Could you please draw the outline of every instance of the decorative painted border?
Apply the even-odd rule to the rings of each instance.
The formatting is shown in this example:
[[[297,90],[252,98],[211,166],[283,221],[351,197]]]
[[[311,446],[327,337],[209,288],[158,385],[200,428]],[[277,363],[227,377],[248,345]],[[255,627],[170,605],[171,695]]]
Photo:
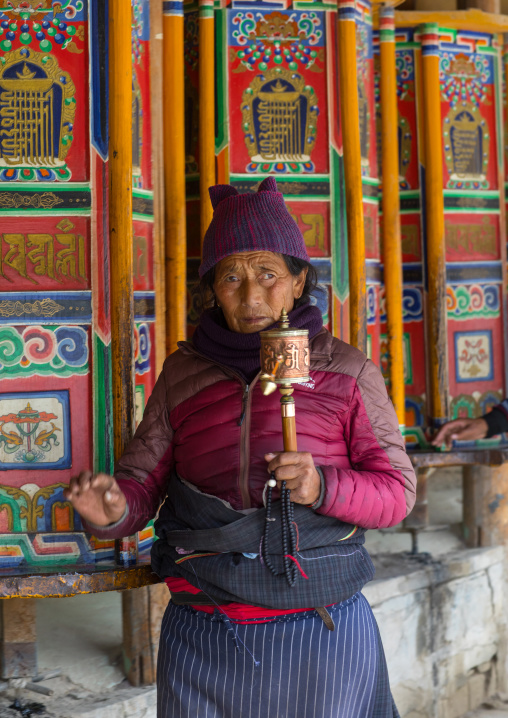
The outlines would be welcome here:
[[[92,317],[92,300],[91,291],[59,292],[40,291],[36,293],[20,292],[1,292],[0,297],[0,324],[52,324],[69,323],[90,324]]]

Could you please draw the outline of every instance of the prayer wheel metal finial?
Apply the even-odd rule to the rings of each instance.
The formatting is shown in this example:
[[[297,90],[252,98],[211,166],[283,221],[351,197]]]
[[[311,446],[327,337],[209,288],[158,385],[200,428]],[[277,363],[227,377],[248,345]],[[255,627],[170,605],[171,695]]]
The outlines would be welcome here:
[[[289,320],[286,310],[283,308],[277,327],[271,330],[260,332],[261,344],[261,367],[262,373],[260,379],[261,389],[264,395],[270,395],[278,386],[281,394],[281,409],[284,445],[284,451],[297,451],[295,415],[295,402],[292,396],[294,389],[292,384],[309,382],[310,358],[308,330],[304,329],[292,329],[289,325]]]

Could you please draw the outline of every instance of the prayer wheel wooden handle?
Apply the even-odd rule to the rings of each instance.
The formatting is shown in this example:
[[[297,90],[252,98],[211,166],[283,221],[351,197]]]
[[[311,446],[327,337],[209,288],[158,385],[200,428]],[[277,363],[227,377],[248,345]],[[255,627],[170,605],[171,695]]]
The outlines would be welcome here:
[[[281,409],[282,421],[283,439],[284,451],[289,452],[297,452],[296,422],[295,415],[295,403],[293,397],[286,395],[281,398]]]
[[[295,416],[291,417],[282,417],[283,440],[285,452],[297,452],[297,446],[296,427]]]

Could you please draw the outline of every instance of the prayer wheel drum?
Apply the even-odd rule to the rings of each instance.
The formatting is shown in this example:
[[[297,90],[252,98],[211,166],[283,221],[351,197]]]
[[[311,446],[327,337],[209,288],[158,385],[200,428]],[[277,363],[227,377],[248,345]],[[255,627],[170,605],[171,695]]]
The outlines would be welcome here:
[[[295,412],[295,404],[293,396],[293,384],[309,382],[310,357],[308,329],[290,329],[288,316],[285,309],[283,309],[277,328],[260,333],[261,341],[261,386],[263,394],[268,395],[274,391],[278,384],[281,395],[281,410],[284,446],[284,451],[297,451]]]

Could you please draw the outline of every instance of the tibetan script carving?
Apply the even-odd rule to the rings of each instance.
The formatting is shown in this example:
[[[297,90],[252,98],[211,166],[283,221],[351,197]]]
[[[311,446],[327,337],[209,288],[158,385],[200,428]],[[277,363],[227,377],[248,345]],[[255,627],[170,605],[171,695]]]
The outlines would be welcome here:
[[[145,237],[134,235],[133,240],[133,248],[134,278],[139,281],[146,281],[148,276],[147,272],[148,262],[148,245],[147,240]]]
[[[420,257],[421,253],[418,228],[416,225],[401,225],[401,242],[403,254],[408,254]]]
[[[496,232],[495,226],[489,223],[489,217],[484,217],[481,224],[456,224],[449,221],[445,221],[445,229],[446,245],[447,249],[459,252],[487,254],[497,256],[498,252]]]
[[[74,278],[83,282],[87,282],[85,256],[84,236],[69,233],[52,235],[48,234],[29,234],[5,233],[0,235],[0,277],[12,283],[16,278],[8,275],[14,273],[36,285],[40,282],[29,274],[29,268],[33,268],[34,274],[40,277],[47,277],[62,284],[63,278]]]

